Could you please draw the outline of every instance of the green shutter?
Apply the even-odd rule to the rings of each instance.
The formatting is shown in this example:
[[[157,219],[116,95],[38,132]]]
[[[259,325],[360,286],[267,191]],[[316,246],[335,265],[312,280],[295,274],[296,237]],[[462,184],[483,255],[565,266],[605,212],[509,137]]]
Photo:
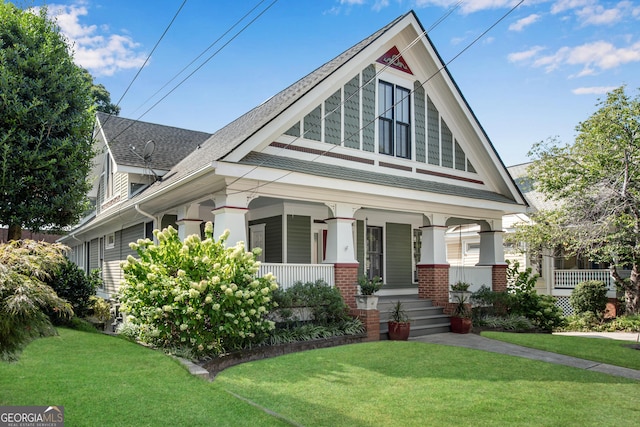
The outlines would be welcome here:
[[[428,163],[434,165],[440,165],[440,149],[439,126],[439,113],[435,106],[429,97],[427,95],[427,126],[428,148]]]
[[[312,111],[304,118],[304,137],[311,140],[321,141],[321,106],[318,106]]]
[[[341,92],[339,89],[325,101],[325,115],[326,117],[324,122],[325,128],[325,142],[336,145],[340,145],[342,140],[341,131],[342,114],[341,113]]]
[[[308,216],[292,215],[287,215],[287,263],[311,263],[311,218]]]
[[[375,67],[372,64],[363,70],[362,75],[364,87],[362,93],[362,128],[363,126],[362,134],[363,142],[362,146],[364,151],[373,152],[375,151],[375,92],[376,88],[375,73]]]
[[[415,143],[416,161],[426,163],[426,126],[425,103],[425,92],[423,87],[419,81],[414,82],[415,124]]]
[[[300,122],[298,122],[288,130],[284,133],[287,135],[295,137],[299,137],[300,135]]]
[[[359,149],[360,147],[360,114],[359,83],[359,76],[357,75],[344,86],[344,95],[345,99],[344,106],[344,131],[345,147]]]
[[[444,120],[441,120],[442,138],[442,166],[444,167],[453,168],[453,137],[452,133]]]
[[[386,267],[385,282],[389,287],[411,286],[413,282],[412,261],[412,229],[410,224],[386,223]]]
[[[464,171],[465,169],[466,161],[465,154],[458,142],[459,141],[455,140],[455,169]]]

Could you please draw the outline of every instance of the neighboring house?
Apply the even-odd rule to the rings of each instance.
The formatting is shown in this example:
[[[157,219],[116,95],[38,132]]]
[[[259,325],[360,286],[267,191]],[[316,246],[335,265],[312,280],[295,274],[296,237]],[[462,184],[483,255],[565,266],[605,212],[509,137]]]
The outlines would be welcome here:
[[[62,240],[73,248],[72,258],[88,270],[101,267],[105,281],[104,296],[114,295],[123,276],[118,263],[132,253],[128,243],[151,235],[151,229],[174,225],[182,237],[200,232],[204,221],[213,221],[215,237],[230,229],[229,245],[245,240],[248,247],[262,247],[263,271],[272,270],[284,287],[296,280],[323,279],[340,288],[348,304],[353,308],[358,274],[378,275],[384,278],[383,295],[417,294],[441,306],[448,305],[449,267],[446,258],[445,231],[453,225],[476,224],[480,225],[479,264],[467,273],[499,289],[506,285],[502,240],[503,216],[526,212],[526,202],[413,12],[395,20],[212,135],[182,130],[99,114],[96,123],[96,139],[105,148],[96,163],[94,189],[97,211]],[[150,139],[156,150],[143,148]]]
[[[573,313],[569,300],[572,291],[578,283],[588,280],[599,280],[605,282],[609,288],[608,297],[612,299],[616,298],[615,285],[607,267],[574,256],[570,257],[564,256],[561,250],[547,250],[537,259],[531,259],[525,248],[516,248],[510,245],[504,245],[505,259],[518,262],[522,268],[530,267],[539,277],[536,287],[538,293],[555,296],[558,305],[566,315]],[[480,244],[479,229],[477,225],[450,227],[447,232],[447,260],[451,266],[471,266],[476,264],[479,259],[478,249]],[[535,190],[528,177],[527,168],[532,164],[530,162],[508,167],[508,170],[529,204],[529,212],[553,208],[555,203],[547,199],[543,194]],[[503,216],[503,226],[506,234],[513,232],[517,223],[527,223],[531,221],[529,215],[520,213]],[[452,281],[459,280],[465,280],[464,269],[456,268]],[[622,276],[628,276],[629,271],[621,271]]]
[[[63,236],[59,234],[53,234],[41,232],[33,232],[29,230],[22,230],[22,239],[28,239],[38,241],[43,241],[49,243],[54,243]],[[4,227],[0,227],[0,243],[4,243],[8,242],[8,228]]]

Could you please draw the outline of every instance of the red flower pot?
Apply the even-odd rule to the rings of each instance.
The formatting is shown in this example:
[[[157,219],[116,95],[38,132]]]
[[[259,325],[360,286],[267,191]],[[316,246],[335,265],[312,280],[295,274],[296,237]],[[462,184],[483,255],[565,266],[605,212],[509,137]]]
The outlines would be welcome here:
[[[390,340],[408,340],[410,332],[410,322],[400,322],[388,321],[388,335]]]

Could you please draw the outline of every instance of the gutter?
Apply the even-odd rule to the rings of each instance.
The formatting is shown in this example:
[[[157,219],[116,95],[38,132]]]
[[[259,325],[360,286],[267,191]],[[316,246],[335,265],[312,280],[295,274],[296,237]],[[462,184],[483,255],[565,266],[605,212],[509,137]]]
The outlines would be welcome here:
[[[154,226],[154,228],[157,222],[156,218],[152,215],[144,211],[140,208],[139,204],[135,204],[134,207],[136,211],[146,217],[151,219],[153,222]]]

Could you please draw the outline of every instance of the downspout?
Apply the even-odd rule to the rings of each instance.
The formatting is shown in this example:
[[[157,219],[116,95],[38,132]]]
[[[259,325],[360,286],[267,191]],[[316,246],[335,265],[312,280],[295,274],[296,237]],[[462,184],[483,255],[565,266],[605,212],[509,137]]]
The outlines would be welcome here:
[[[154,227],[156,224],[156,218],[152,215],[142,210],[139,206],[139,204],[135,204],[134,207],[137,212],[148,218],[152,220],[154,224]]]

